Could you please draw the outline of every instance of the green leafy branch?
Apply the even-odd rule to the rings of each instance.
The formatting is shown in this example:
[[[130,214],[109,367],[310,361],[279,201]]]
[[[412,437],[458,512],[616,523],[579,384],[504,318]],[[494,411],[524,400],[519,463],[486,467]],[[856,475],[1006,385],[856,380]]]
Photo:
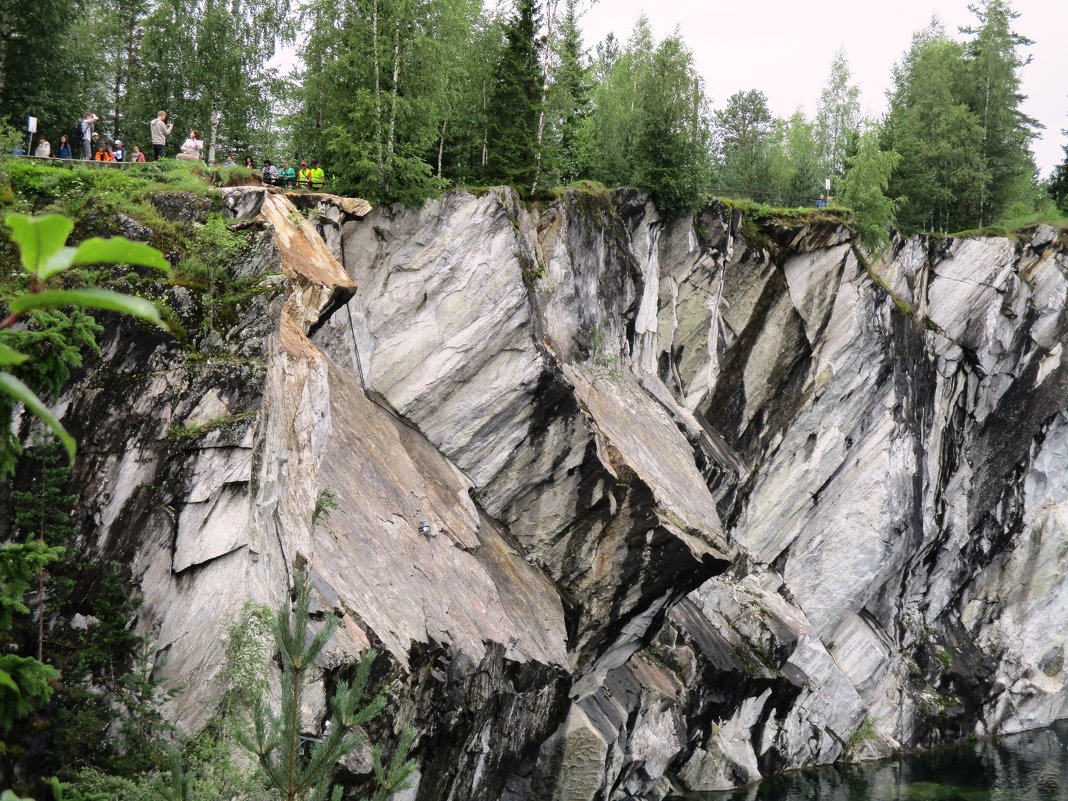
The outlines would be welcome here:
[[[169,274],[171,269],[163,254],[151,246],[121,237],[90,239],[73,248],[65,244],[75,225],[70,218],[60,215],[31,216],[12,212],[4,220],[11,232],[10,237],[19,249],[22,268],[31,281],[28,291],[20,293],[8,302],[8,316],[0,321],[0,331],[11,328],[29,312],[71,306],[82,309],[97,309],[130,315],[165,328],[156,305],[142,298],[95,287],[68,289],[50,287],[48,282],[76,266],[126,264],[151,268]],[[11,373],[10,369],[26,362],[30,357],[0,341],[0,392],[21,403],[44,423],[63,444],[72,462],[76,451],[75,441],[32,389]]]

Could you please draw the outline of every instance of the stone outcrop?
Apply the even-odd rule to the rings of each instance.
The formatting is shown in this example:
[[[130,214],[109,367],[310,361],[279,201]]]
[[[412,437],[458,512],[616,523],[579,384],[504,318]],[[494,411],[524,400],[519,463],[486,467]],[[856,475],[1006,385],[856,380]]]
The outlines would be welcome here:
[[[224,191],[224,208],[258,230],[255,246],[233,274],[272,276],[273,285],[216,341],[222,355],[193,365],[168,338],[113,328],[99,365],[66,393],[60,410],[83,442],[78,476],[88,550],[128,562],[145,598],[137,625],[160,643],[162,678],[186,686],[168,711],[180,725],[195,730],[213,713],[224,630],[247,598],[277,604],[297,570],[310,570],[321,606],[344,621],[320,668],[344,673],[368,644],[384,654],[382,678],[394,699],[386,744],[403,724],[419,729],[417,799],[596,801],[729,789],[785,769],[872,756],[953,738],[1039,727],[1068,713],[1063,653],[1068,645],[1068,364],[1065,360],[1068,247],[1053,229],[1030,230],[1021,239],[897,240],[888,256],[869,266],[837,219],[759,220],[717,203],[693,217],[664,219],[642,192],[569,193],[554,203],[526,207],[509,190],[450,194],[414,211],[309,198],[310,222],[282,194],[239,187]],[[327,491],[339,508],[313,524],[313,510]],[[306,723],[321,725],[321,698]]]

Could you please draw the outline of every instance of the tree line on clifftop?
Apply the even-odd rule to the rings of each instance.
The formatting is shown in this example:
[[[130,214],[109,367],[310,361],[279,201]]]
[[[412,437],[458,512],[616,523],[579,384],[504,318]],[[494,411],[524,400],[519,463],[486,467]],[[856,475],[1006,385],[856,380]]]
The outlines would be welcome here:
[[[880,120],[864,119],[844,51],[835,54],[815,115],[777,119],[759,89],[735,93],[715,108],[680,31],[658,41],[642,17],[625,43],[610,35],[590,49],[579,30],[584,0],[516,0],[489,9],[479,0],[313,0],[298,5],[287,0],[89,3],[78,15],[57,0],[38,0],[0,18],[0,116],[17,124],[28,114],[73,125],[87,108],[100,109],[102,130],[113,137],[141,131],[160,107],[181,125],[207,129],[216,122],[225,152],[294,152],[316,157],[328,165],[338,188],[377,201],[418,203],[450,186],[512,184],[524,195],[582,180],[649,188],[667,211],[698,207],[711,194],[737,194],[776,205],[812,205],[830,177],[834,196],[878,217],[890,216],[905,230],[954,231],[1025,216],[1068,195],[1065,165],[1040,182],[1029,147],[1040,126],[1021,111],[1020,77],[1031,41],[1014,30],[1018,15],[1007,0],[980,0],[972,7],[976,24],[951,35],[936,20],[920,31],[894,68],[887,110]],[[295,52],[299,63],[288,75],[271,66],[277,52]]]

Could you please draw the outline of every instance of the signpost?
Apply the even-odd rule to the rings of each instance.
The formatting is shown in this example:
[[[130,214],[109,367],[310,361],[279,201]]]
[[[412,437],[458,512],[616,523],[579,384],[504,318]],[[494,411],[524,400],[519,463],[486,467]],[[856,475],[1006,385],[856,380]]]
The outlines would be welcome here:
[[[33,135],[37,130],[37,125],[38,119],[33,116],[27,116],[27,123],[26,128],[28,132],[28,143],[26,153],[27,156],[32,155],[32,143]]]

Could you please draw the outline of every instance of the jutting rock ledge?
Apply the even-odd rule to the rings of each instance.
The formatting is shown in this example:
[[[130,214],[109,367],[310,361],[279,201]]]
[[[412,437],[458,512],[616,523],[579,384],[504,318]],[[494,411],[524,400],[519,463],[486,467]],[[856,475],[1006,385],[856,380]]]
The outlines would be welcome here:
[[[225,629],[248,598],[276,605],[297,570],[310,570],[320,606],[343,620],[320,668],[343,672],[369,644],[389,656],[380,680],[393,696],[386,745],[403,724],[418,728],[419,783],[406,797],[420,801],[662,799],[674,792],[727,789],[788,768],[877,755],[969,735],[1016,732],[1068,715],[1063,653],[1068,642],[1068,281],[1068,247],[1050,228],[1009,239],[899,240],[884,260],[866,267],[847,228],[832,218],[796,223],[752,220],[718,203],[691,217],[664,219],[642,192],[570,193],[548,206],[526,207],[508,190],[452,193],[417,210],[360,206],[319,198],[318,222],[302,221],[284,195],[243,187],[223,191],[230,215],[256,221],[261,234],[234,274],[277,274],[277,292],[262,295],[219,340],[217,357],[193,366],[173,342],[125,324],[110,328],[100,363],[69,388],[59,407],[83,444],[76,481],[87,551],[127,562],[144,598],[137,625],[161,647],[157,675],[184,688],[167,711],[182,728],[198,729],[214,712]],[[311,512],[324,489],[334,493],[340,508],[315,527]],[[305,713],[309,732],[323,723],[322,695]],[[201,433],[176,441],[177,424]]]

